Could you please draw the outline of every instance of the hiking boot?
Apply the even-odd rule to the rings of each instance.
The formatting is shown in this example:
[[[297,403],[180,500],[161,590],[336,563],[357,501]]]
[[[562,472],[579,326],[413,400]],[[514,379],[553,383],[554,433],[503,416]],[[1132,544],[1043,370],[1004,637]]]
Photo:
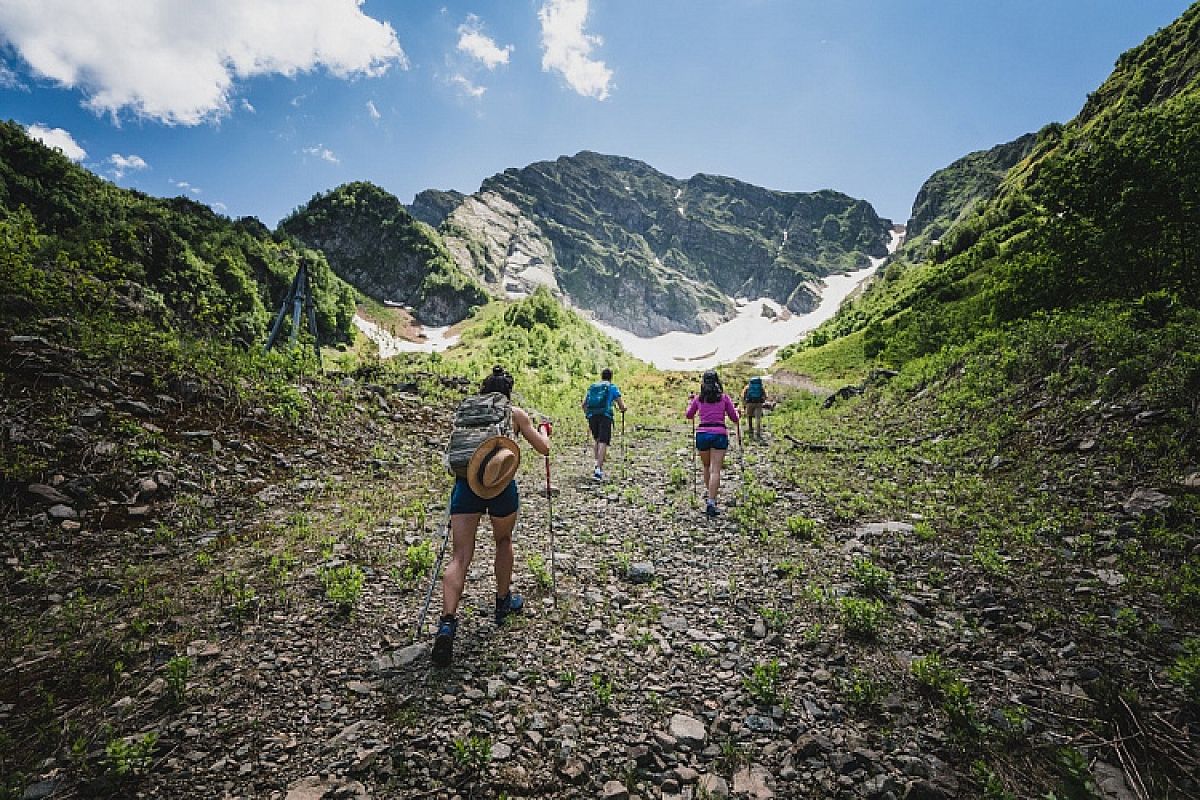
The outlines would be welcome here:
[[[453,616],[442,616],[434,640],[431,656],[432,663],[438,667],[448,667],[452,659],[453,644],[457,628],[457,619]]]
[[[497,626],[503,625],[510,614],[518,614],[522,613],[524,605],[524,601],[522,596],[509,591],[504,597],[496,599],[495,606],[495,621]]]
[[[719,512],[715,502],[712,499],[706,500],[706,506],[705,513],[710,517],[714,517],[718,516]]]
[[[603,481],[604,477],[604,474],[601,468],[597,467],[594,470],[593,476],[596,481]]]

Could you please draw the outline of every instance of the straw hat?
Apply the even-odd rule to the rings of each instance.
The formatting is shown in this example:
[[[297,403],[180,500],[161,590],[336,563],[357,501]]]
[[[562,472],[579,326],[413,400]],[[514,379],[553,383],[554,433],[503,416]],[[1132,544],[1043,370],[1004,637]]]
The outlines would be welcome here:
[[[476,448],[467,466],[467,480],[470,488],[479,498],[490,499],[500,494],[514,477],[520,464],[520,451],[516,442],[505,436],[496,435],[488,438]]]

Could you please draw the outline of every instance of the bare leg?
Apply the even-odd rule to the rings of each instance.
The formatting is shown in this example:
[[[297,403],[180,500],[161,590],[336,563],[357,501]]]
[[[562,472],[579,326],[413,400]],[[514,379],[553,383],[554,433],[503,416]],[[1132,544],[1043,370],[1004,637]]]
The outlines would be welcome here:
[[[512,540],[512,534],[519,514],[515,512],[505,517],[492,517],[491,520],[496,549],[494,567],[496,582],[496,598],[502,598],[510,589],[514,559],[514,554]]]
[[[710,466],[712,450],[703,450],[699,453],[702,466],[702,478],[707,494],[710,499],[714,498],[709,488],[710,480]]]
[[[722,466],[726,451],[715,449],[711,451],[711,465],[707,473],[707,482],[709,498],[715,502],[719,492]]]
[[[601,469],[603,469],[604,464],[608,447],[606,443],[596,442],[596,466]]]
[[[474,554],[477,531],[482,514],[451,514],[452,556],[443,573],[442,587],[443,597],[443,615],[455,615],[464,590],[466,576]],[[509,562],[511,572],[511,541],[510,539]]]

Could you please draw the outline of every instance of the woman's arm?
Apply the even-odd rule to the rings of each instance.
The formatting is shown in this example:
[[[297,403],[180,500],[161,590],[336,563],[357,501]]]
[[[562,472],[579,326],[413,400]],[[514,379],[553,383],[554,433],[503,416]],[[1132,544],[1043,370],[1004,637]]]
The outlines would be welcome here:
[[[699,409],[699,400],[698,396],[692,396],[690,402],[689,406],[685,414],[685,418],[692,419],[696,414]]]
[[[526,439],[537,452],[545,456],[550,454],[550,439],[536,428],[528,414],[521,408],[513,406],[512,411],[514,426]]]
[[[725,409],[726,413],[733,422],[737,423],[740,419],[738,411],[732,400],[727,393],[724,396]]]

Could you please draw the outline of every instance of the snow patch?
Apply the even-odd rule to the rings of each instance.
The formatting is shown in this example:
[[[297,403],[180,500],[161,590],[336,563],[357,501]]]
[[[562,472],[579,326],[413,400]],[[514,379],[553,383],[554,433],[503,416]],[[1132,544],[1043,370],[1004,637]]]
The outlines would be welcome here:
[[[769,347],[773,350],[754,364],[764,369],[774,363],[778,348],[794,342],[833,316],[847,296],[872,276],[888,258],[870,258],[870,266],[853,272],[828,276],[820,290],[820,303],[814,311],[807,314],[793,314],[774,301],[766,298],[748,299],[743,297],[735,298],[736,316],[703,335],[675,331],[655,337],[639,337],[627,331],[593,319],[592,324],[616,340],[632,355],[663,370],[690,371],[707,369],[734,361],[753,350]],[[888,249],[889,256],[900,243],[901,233],[894,231]],[[770,309],[764,316],[763,308]]]
[[[354,325],[365,335],[378,346],[380,358],[390,358],[404,352],[442,352],[458,342],[459,335],[448,335],[449,326],[437,327],[420,327],[420,334],[422,341],[414,342],[395,336],[377,324],[356,314],[353,320]]]

